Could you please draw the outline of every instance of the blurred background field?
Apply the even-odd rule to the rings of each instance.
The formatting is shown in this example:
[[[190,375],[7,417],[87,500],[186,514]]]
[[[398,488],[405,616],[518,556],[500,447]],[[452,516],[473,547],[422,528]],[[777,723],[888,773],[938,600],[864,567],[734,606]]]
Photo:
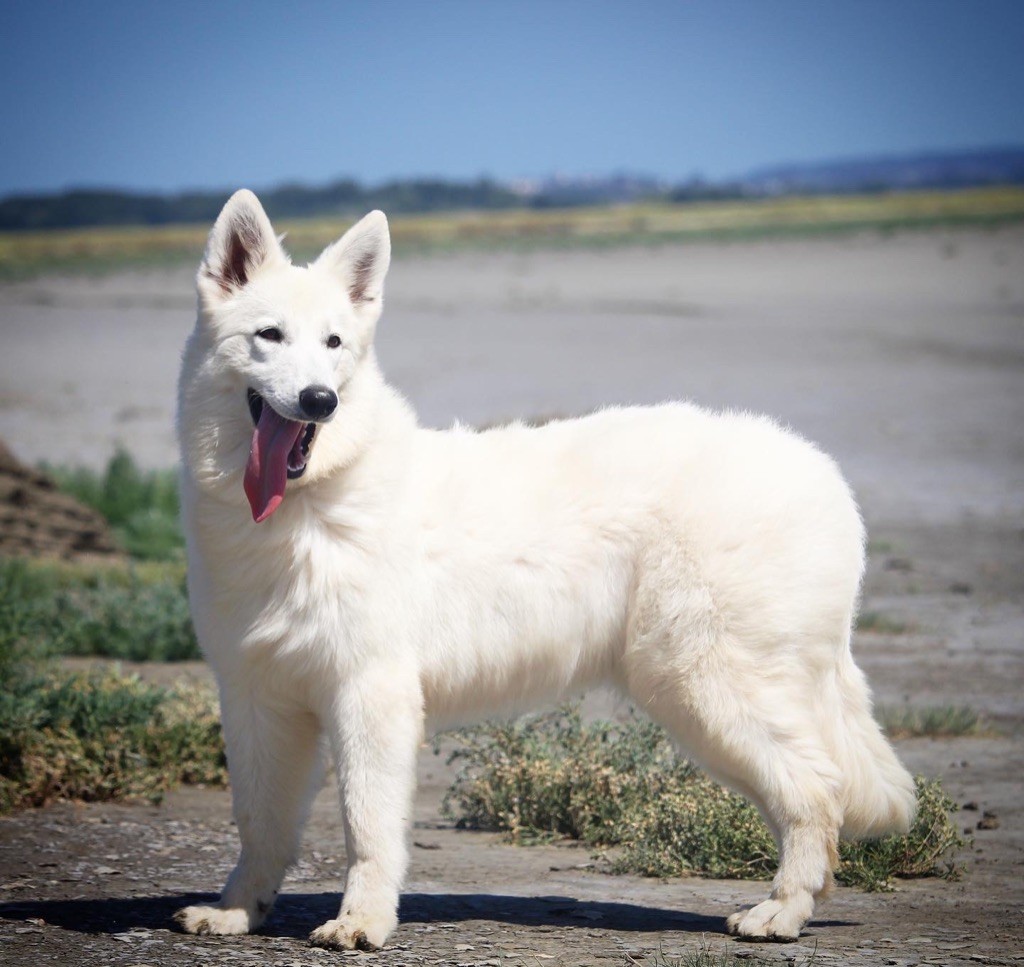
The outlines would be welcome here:
[[[476,210],[398,215],[390,219],[392,237],[397,253],[442,253],[455,250],[556,248],[752,239],[770,237],[965,226],[992,227],[1024,220],[1024,187],[1012,185],[948,191],[893,192],[851,195],[825,195],[676,203],[639,203],[550,209]],[[0,278],[17,279],[39,274],[72,271],[100,272],[129,267],[155,267],[198,261],[210,225],[124,226],[0,233]],[[352,219],[309,218],[276,222],[296,260],[308,261],[344,231]]]

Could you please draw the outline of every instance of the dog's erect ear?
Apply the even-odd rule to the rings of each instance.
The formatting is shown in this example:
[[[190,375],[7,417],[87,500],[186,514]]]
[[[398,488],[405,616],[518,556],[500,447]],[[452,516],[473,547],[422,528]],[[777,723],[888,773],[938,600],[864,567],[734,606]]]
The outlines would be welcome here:
[[[390,238],[386,216],[382,211],[376,210],[365,216],[345,233],[342,238],[325,249],[315,263],[317,267],[323,267],[336,274],[343,284],[353,305],[357,309],[375,304],[379,307],[382,299],[384,278],[390,264]]]
[[[225,298],[244,287],[259,268],[271,259],[284,258],[284,254],[274,233],[270,222],[256,195],[249,190],[243,189],[234,193],[225,205],[211,231],[199,272],[198,281],[201,293],[208,298],[215,300]]]

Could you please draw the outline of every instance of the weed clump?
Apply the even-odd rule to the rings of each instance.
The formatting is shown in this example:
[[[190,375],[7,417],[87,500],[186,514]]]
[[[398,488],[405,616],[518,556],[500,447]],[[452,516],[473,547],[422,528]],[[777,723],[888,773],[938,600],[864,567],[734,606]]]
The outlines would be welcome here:
[[[613,864],[615,870],[657,877],[700,875],[717,878],[771,879],[779,862],[775,841],[755,806],[695,771],[683,783],[674,783],[656,799],[645,803],[635,814],[623,818],[618,843],[625,849]]]
[[[156,798],[178,782],[224,783],[227,773],[216,704],[211,694],[195,687],[159,688],[109,670],[73,674],[47,662],[29,643],[32,627],[27,613],[12,606],[9,596],[0,597],[0,716],[0,813],[23,807],[43,805],[58,798],[91,801],[141,797]]]
[[[947,879],[957,879],[961,870],[953,861],[953,856],[967,844],[950,817],[959,807],[944,791],[939,780],[927,780],[919,776],[915,778],[919,809],[909,834],[840,844],[840,866],[836,874],[837,882],[870,890],[888,889],[892,878],[911,878],[937,876]]]
[[[877,710],[878,719],[889,736],[895,738],[923,737],[943,737],[977,735],[986,731],[986,724],[978,712],[966,706],[936,706],[916,707],[906,706],[902,707],[883,707]]]
[[[448,758],[463,764],[443,803],[446,814],[471,827],[505,831],[511,841],[523,844],[565,837],[610,850],[613,870],[653,876],[698,875],[731,878],[768,879],[774,874],[778,859],[776,844],[758,811],[745,799],[715,784],[687,761],[678,759],[664,731],[637,717],[622,723],[583,723],[578,706],[568,706],[548,715],[453,733],[460,746]],[[841,845],[837,880],[871,890],[888,888],[895,877],[955,876],[949,857],[964,844],[949,815],[956,808],[936,781],[917,780],[919,810],[914,826],[908,835]]]
[[[887,635],[903,635],[915,629],[907,623],[876,611],[863,611],[857,616],[856,628],[858,632],[863,632]]]
[[[468,826],[505,830],[512,841],[521,843],[566,836],[595,845],[613,841],[624,813],[633,813],[646,801],[661,793],[666,777],[673,769],[690,770],[689,765],[678,763],[655,725],[637,719],[627,736],[621,727],[610,723],[584,727],[577,707],[565,707],[553,713],[509,724],[491,724],[454,733],[461,745],[448,758],[464,763],[458,781],[447,791],[442,808]]]

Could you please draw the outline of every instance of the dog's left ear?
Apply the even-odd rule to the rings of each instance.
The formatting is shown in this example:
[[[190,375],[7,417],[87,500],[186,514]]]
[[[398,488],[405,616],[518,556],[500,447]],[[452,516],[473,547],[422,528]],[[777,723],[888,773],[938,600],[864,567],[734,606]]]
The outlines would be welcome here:
[[[224,206],[210,233],[197,281],[201,295],[208,301],[215,302],[229,297],[244,287],[262,266],[274,259],[287,260],[264,210],[255,194],[243,188],[234,193]]]
[[[358,310],[376,308],[379,312],[383,295],[383,284],[390,262],[390,238],[387,219],[382,211],[376,210],[365,216],[353,226],[337,241],[324,250],[315,263],[317,267],[324,268],[336,275],[343,284],[354,307]]]

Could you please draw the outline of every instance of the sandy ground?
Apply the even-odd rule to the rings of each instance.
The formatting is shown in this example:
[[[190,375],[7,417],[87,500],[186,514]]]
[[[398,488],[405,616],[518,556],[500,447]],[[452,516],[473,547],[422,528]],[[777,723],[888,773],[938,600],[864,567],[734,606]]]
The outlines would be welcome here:
[[[557,253],[467,255],[396,261],[378,344],[384,369],[432,425],[580,411],[611,402],[648,402],[674,397],[772,412],[836,455],[860,496],[872,540],[864,609],[889,621],[891,631],[859,633],[855,649],[883,704],[965,703],[985,712],[998,733],[987,738],[901,742],[901,751],[914,770],[942,777],[958,802],[980,806],[957,815],[972,830],[985,809],[998,814],[999,828],[975,831],[961,882],[917,881],[886,897],[841,889],[798,945],[755,947],[721,937],[721,916],[763,894],[764,884],[686,880],[662,882],[607,875],[584,850],[567,847],[516,849],[489,835],[455,830],[438,815],[447,774],[440,760],[424,750],[404,919],[391,951],[357,957],[389,964],[615,964],[693,950],[703,942],[738,955],[843,964],[1012,963],[1024,960],[1024,755],[1020,744],[1024,707],[1024,228],[987,233],[961,232]],[[0,961],[15,964],[319,964],[346,958],[307,949],[301,939],[332,912],[344,862],[331,794],[319,798],[304,850],[277,915],[263,935],[236,940],[190,939],[168,931],[168,914],[191,894],[217,889],[232,860],[234,837],[227,794],[187,788],[161,806],[60,806],[0,821]],[[174,462],[172,411],[178,352],[192,321],[193,299],[188,271],[45,280],[0,287],[0,319],[5,347],[0,364],[0,434],[21,458],[101,465],[119,441],[152,467]]]

